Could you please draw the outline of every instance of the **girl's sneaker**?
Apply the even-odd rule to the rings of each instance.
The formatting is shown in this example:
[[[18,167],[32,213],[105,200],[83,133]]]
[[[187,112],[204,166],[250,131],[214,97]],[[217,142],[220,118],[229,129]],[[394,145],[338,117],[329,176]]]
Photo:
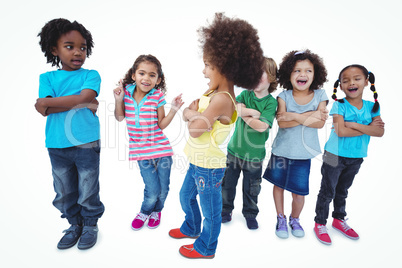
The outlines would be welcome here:
[[[160,224],[161,214],[161,212],[152,212],[149,218],[148,224],[148,228],[153,229],[157,228]]]
[[[289,227],[290,225],[292,235],[299,238],[304,237],[305,233],[303,229],[300,224],[299,219],[300,218],[292,218],[290,215],[289,223]]]
[[[327,245],[331,245],[332,243],[332,242],[327,232],[327,230],[326,226],[321,224],[315,223],[314,232],[318,240],[322,243]]]
[[[332,227],[337,230],[343,234],[347,237],[351,239],[355,240],[359,239],[359,235],[346,223],[346,220],[342,220],[336,219],[334,218],[333,220]]]
[[[149,216],[142,213],[138,213],[134,220],[132,222],[132,229],[135,230],[139,230],[143,227],[145,222],[148,218]]]
[[[279,238],[283,238],[284,239],[288,238],[288,232],[286,216],[279,214],[279,216],[277,216],[276,234]]]

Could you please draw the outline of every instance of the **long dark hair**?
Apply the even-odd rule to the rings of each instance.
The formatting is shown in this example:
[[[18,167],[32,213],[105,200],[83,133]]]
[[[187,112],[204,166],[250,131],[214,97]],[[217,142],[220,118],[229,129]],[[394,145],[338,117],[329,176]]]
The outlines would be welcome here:
[[[137,70],[140,63],[145,62],[149,62],[154,64],[157,68],[157,70],[158,78],[162,78],[159,84],[155,85],[155,89],[160,89],[165,95],[166,93],[166,87],[165,78],[164,74],[162,70],[162,66],[160,62],[155,56],[151,55],[140,55],[135,61],[133,65],[127,72],[123,80],[123,87],[125,87],[129,84],[133,84],[135,82],[132,78],[132,75],[135,74],[136,70]]]

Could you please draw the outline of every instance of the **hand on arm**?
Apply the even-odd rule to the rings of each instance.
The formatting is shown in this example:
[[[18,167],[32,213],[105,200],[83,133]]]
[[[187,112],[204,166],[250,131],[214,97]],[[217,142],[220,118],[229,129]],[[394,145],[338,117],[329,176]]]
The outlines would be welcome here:
[[[183,116],[185,121],[188,121],[188,126],[189,132],[191,137],[196,138],[200,136],[205,132],[211,130],[214,123],[217,120],[224,117],[229,117],[229,114],[233,113],[233,109],[228,110],[228,102],[232,103],[230,97],[225,94],[218,94],[211,98],[210,102],[206,110],[201,113],[198,112],[198,104],[198,100],[195,101],[188,107],[183,111]],[[194,110],[196,106],[197,110]]]
[[[267,123],[260,120],[261,113],[258,111],[254,109],[248,108],[242,103],[238,103],[237,106],[238,116],[242,118],[245,122],[248,125],[255,130],[259,132],[263,132],[270,126]]]
[[[165,117],[165,113],[164,106],[159,107],[157,111],[158,115],[158,124],[161,129],[164,129],[170,124],[178,110],[181,108],[184,103],[182,99],[182,93],[174,98],[172,102],[172,106],[168,114]]]
[[[378,116],[372,119],[374,120],[368,125],[361,124],[353,122],[345,122],[345,127],[354,131],[359,131],[360,135],[365,134],[370,136],[381,137],[383,136],[385,129],[384,130],[384,125],[385,125],[380,116]]]
[[[325,124],[325,122],[328,117],[328,111],[326,108],[326,101],[322,101],[319,105],[316,111],[306,112],[301,114],[289,112],[286,112],[286,106],[285,101],[278,97],[278,105],[277,120],[280,128],[287,128],[294,127],[298,125],[302,125],[307,126],[313,128],[322,128]]]
[[[114,114],[117,121],[121,122],[125,117],[125,110],[124,97],[125,93],[124,92],[122,80],[120,80],[118,86],[118,87],[113,90],[115,101],[115,109]]]
[[[73,95],[60,97],[50,98],[38,98],[35,105],[36,110],[44,116],[54,113],[62,112],[70,110],[75,108],[79,108],[90,107],[90,111],[96,111],[98,102],[94,101],[97,93],[91,89],[83,89],[79,95]]]

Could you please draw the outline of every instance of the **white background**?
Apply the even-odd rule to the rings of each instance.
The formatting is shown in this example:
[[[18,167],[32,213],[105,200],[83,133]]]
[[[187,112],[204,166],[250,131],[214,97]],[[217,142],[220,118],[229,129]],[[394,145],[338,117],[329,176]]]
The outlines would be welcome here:
[[[367,1],[341,0],[333,1],[311,0],[297,1],[211,0],[197,1],[162,0],[144,1],[87,1],[23,0],[1,3],[0,13],[1,53],[0,78],[2,95],[0,109],[1,120],[0,217],[0,267],[7,267],[147,267],[205,267],[240,267],[261,265],[268,267],[274,265],[308,267],[379,267],[385,265],[400,267],[401,214],[400,209],[401,177],[396,166],[401,164],[399,115],[401,98],[401,4],[399,0]],[[347,208],[349,223],[361,236],[360,240],[352,241],[328,228],[334,245],[326,246],[318,242],[313,233],[315,204],[320,182],[320,157],[312,161],[310,192],[301,216],[301,222],[306,232],[306,238],[281,240],[274,235],[276,221],[271,184],[263,180],[259,203],[260,213],[258,217],[260,228],[255,231],[248,230],[242,217],[240,186],[232,222],[222,226],[216,257],[212,260],[188,260],[179,255],[178,248],[193,241],[171,239],[168,235],[169,230],[180,226],[184,218],[178,196],[187,166],[182,150],[188,134],[180,112],[165,132],[175,149],[174,166],[171,176],[171,189],[162,214],[162,225],[153,231],[145,227],[137,232],[131,230],[130,225],[142,202],[144,186],[137,166],[127,160],[127,141],[125,123],[117,123],[113,116],[114,102],[112,90],[139,54],[153,54],[161,61],[166,75],[168,89],[167,102],[182,92],[186,106],[206,90],[208,81],[202,75],[203,65],[196,30],[212,21],[215,12],[222,12],[248,21],[258,29],[264,54],[275,59],[278,65],[284,55],[291,50],[308,48],[322,57],[327,68],[329,82],[324,85],[328,96],[332,95],[332,85],[342,67],[355,63],[364,65],[375,74],[382,116],[386,124],[386,132],[383,138],[372,138],[369,148],[369,153],[350,191]],[[98,110],[102,131],[101,176],[101,198],[107,210],[99,222],[99,238],[95,247],[87,251],[79,251],[76,247],[63,251],[57,250],[56,245],[68,223],[51,204],[54,197],[50,163],[44,143],[45,119],[35,111],[34,104],[38,94],[38,74],[55,69],[48,64],[39,47],[37,34],[47,21],[60,17],[78,21],[91,31],[95,42],[92,56],[86,61],[84,68],[99,70],[102,78],[101,92],[98,99],[101,104]],[[330,119],[327,126],[319,131],[322,148],[329,135]],[[267,146],[267,156],[277,131],[275,121]],[[285,197],[286,215],[290,214],[291,197],[289,193]],[[366,88],[365,99],[372,100],[372,93]],[[275,96],[283,89],[278,89]]]

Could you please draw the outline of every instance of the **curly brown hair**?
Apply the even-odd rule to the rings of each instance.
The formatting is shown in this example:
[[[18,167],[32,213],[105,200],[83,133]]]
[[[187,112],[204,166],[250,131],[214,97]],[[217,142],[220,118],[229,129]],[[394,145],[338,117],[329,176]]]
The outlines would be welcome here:
[[[201,27],[198,31],[200,37],[199,39],[204,55],[218,71],[237,86],[252,90],[258,85],[263,72],[264,61],[263,52],[261,48],[257,31],[251,24],[243,20],[235,18],[228,18],[222,13],[216,13],[213,23],[207,27]]]
[[[155,56],[149,54],[147,55],[142,55],[138,56],[134,63],[132,67],[128,70],[123,79],[123,87],[125,87],[129,84],[133,84],[135,82],[132,78],[132,76],[136,71],[141,63],[144,62],[149,62],[155,64],[155,65],[157,69],[158,78],[161,78],[161,82],[155,86],[156,89],[160,89],[165,95],[166,93],[166,87],[165,78],[164,74],[162,70],[162,66],[160,62]]]
[[[324,65],[322,58],[308,50],[302,51],[291,51],[284,56],[281,63],[279,67],[279,76],[278,83],[285,89],[290,90],[294,89],[290,81],[290,76],[295,66],[297,61],[308,60],[313,64],[314,68],[314,79],[310,87],[310,90],[318,89],[323,86],[324,83],[327,82],[327,71]]]

